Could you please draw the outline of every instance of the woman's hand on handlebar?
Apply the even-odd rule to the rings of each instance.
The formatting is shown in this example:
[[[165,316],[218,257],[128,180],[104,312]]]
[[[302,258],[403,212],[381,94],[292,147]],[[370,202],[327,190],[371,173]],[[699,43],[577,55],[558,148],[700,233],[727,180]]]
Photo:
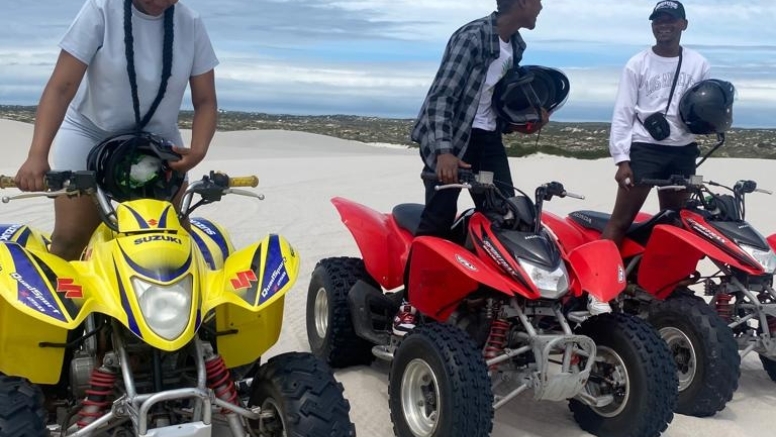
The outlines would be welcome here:
[[[50,168],[47,158],[29,157],[28,158],[19,169],[15,178],[16,187],[22,191],[44,191],[45,187],[45,175],[50,169]]]

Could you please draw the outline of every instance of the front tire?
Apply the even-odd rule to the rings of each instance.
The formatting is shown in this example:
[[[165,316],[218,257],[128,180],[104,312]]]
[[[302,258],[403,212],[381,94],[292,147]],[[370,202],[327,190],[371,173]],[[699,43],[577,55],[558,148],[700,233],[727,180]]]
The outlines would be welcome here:
[[[612,395],[614,400],[611,404],[601,407],[592,407],[575,399],[570,401],[570,407],[575,419],[582,429],[592,434],[603,437],[652,437],[660,435],[672,420],[677,400],[677,383],[676,370],[666,345],[651,326],[637,317],[620,313],[610,313],[592,317],[582,324],[578,334],[586,335],[593,339],[597,347],[597,357],[586,389],[593,395]]]
[[[251,423],[258,436],[265,437],[329,437],[334,436],[355,437],[355,427],[351,422],[349,416],[350,405],[343,395],[343,386],[335,380],[330,368],[322,361],[309,353],[287,353],[272,358],[259,368],[251,388],[250,406],[261,406],[262,412],[269,411],[274,413],[273,417],[263,421],[264,433],[259,433],[259,423]]]
[[[374,283],[366,271],[363,261],[357,258],[340,257],[323,259],[315,267],[308,290],[306,313],[306,324],[308,340],[312,353],[325,361],[334,368],[342,368],[355,365],[370,364],[375,358],[371,351],[373,345],[355,334],[348,302],[348,292],[359,279]]]
[[[725,408],[726,403],[730,401],[738,387],[741,361],[733,331],[702,298],[679,293],[651,308],[648,320],[657,330],[668,345],[677,367],[679,386],[679,401],[676,413],[699,417],[712,416]]]
[[[389,403],[391,420],[394,425],[394,432],[397,437],[486,437],[490,435],[494,411],[492,389],[487,367],[481,352],[467,334],[452,325],[431,323],[418,326],[403,339],[394,356],[389,375]]]
[[[44,396],[39,387],[22,378],[7,376],[0,373],[0,437],[35,437],[48,435],[46,428],[47,414],[44,407]]]

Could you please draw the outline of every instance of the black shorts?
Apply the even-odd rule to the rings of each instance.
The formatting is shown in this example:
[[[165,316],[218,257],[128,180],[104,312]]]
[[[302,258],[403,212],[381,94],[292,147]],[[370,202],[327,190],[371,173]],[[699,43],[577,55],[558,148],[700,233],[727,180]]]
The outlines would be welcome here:
[[[667,179],[673,175],[680,175],[686,177],[695,175],[696,167],[696,160],[701,153],[696,142],[685,146],[668,146],[645,143],[633,143],[630,152],[630,166],[637,184],[644,178],[657,179]]]

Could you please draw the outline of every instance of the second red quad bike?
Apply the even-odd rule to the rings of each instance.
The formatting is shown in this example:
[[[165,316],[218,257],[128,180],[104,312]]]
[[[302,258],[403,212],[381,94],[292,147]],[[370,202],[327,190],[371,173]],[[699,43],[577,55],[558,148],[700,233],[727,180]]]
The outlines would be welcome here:
[[[531,392],[535,400],[567,401],[574,418],[583,429],[597,436],[657,436],[669,426],[677,399],[677,375],[671,354],[655,329],[640,318],[619,312],[592,316],[586,310],[587,292],[605,301],[613,300],[625,287],[624,265],[613,242],[593,241],[566,252],[540,221],[543,203],[555,197],[575,197],[556,181],[537,187],[534,200],[524,194],[506,199],[494,185],[491,174],[461,172],[462,183],[440,186],[436,189],[463,188],[485,195],[484,207],[462,213],[453,226],[453,241],[429,236],[413,237],[424,205],[404,204],[396,206],[391,213],[382,213],[341,197],[331,200],[360,249],[362,258],[337,257],[320,260],[312,274],[307,303],[307,332],[312,352],[336,367],[370,363],[376,357],[390,361],[389,384],[389,407],[395,434],[400,437],[484,437],[490,435],[494,411],[524,392]],[[392,321],[405,295],[420,314],[416,327],[402,338],[392,333]]]

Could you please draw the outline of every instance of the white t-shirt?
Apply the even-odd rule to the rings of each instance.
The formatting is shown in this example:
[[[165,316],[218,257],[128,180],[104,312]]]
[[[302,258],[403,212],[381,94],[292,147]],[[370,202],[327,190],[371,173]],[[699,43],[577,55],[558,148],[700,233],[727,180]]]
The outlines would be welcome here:
[[[510,41],[505,42],[499,37],[500,52],[499,57],[492,62],[488,69],[485,81],[482,88],[477,111],[472,127],[489,131],[494,131],[497,126],[496,115],[492,108],[492,98],[495,86],[499,80],[503,77],[512,66],[513,62],[513,50]]]
[[[612,120],[610,140],[610,151],[615,163],[629,160],[630,147],[633,142],[639,142],[673,146],[685,146],[695,141],[695,136],[689,132],[681,121],[678,111],[679,103],[684,92],[698,82],[709,78],[710,66],[707,60],[697,52],[683,47],[682,64],[676,86],[666,118],[670,126],[670,136],[664,140],[658,141],[651,137],[642,123],[651,114],[657,112],[665,112],[679,58],[675,57],[668,58],[659,56],[653,52],[652,48],[648,48],[631,58],[627,63],[622,74]]]
[[[87,74],[70,106],[69,114],[83,116],[99,128],[108,132],[118,132],[134,128],[135,120],[124,43],[124,0],[87,0],[60,42],[60,48],[88,65]],[[181,136],[178,130],[178,117],[183,97],[190,78],[210,71],[219,64],[204,26],[198,14],[179,2],[175,5],[172,74],[168,82],[165,94],[153,116],[144,130],[158,134],[173,141]],[[134,56],[141,119],[147,112],[158,92],[161,79],[164,32],[164,14],[156,17],[141,13],[132,5],[132,25]]]

